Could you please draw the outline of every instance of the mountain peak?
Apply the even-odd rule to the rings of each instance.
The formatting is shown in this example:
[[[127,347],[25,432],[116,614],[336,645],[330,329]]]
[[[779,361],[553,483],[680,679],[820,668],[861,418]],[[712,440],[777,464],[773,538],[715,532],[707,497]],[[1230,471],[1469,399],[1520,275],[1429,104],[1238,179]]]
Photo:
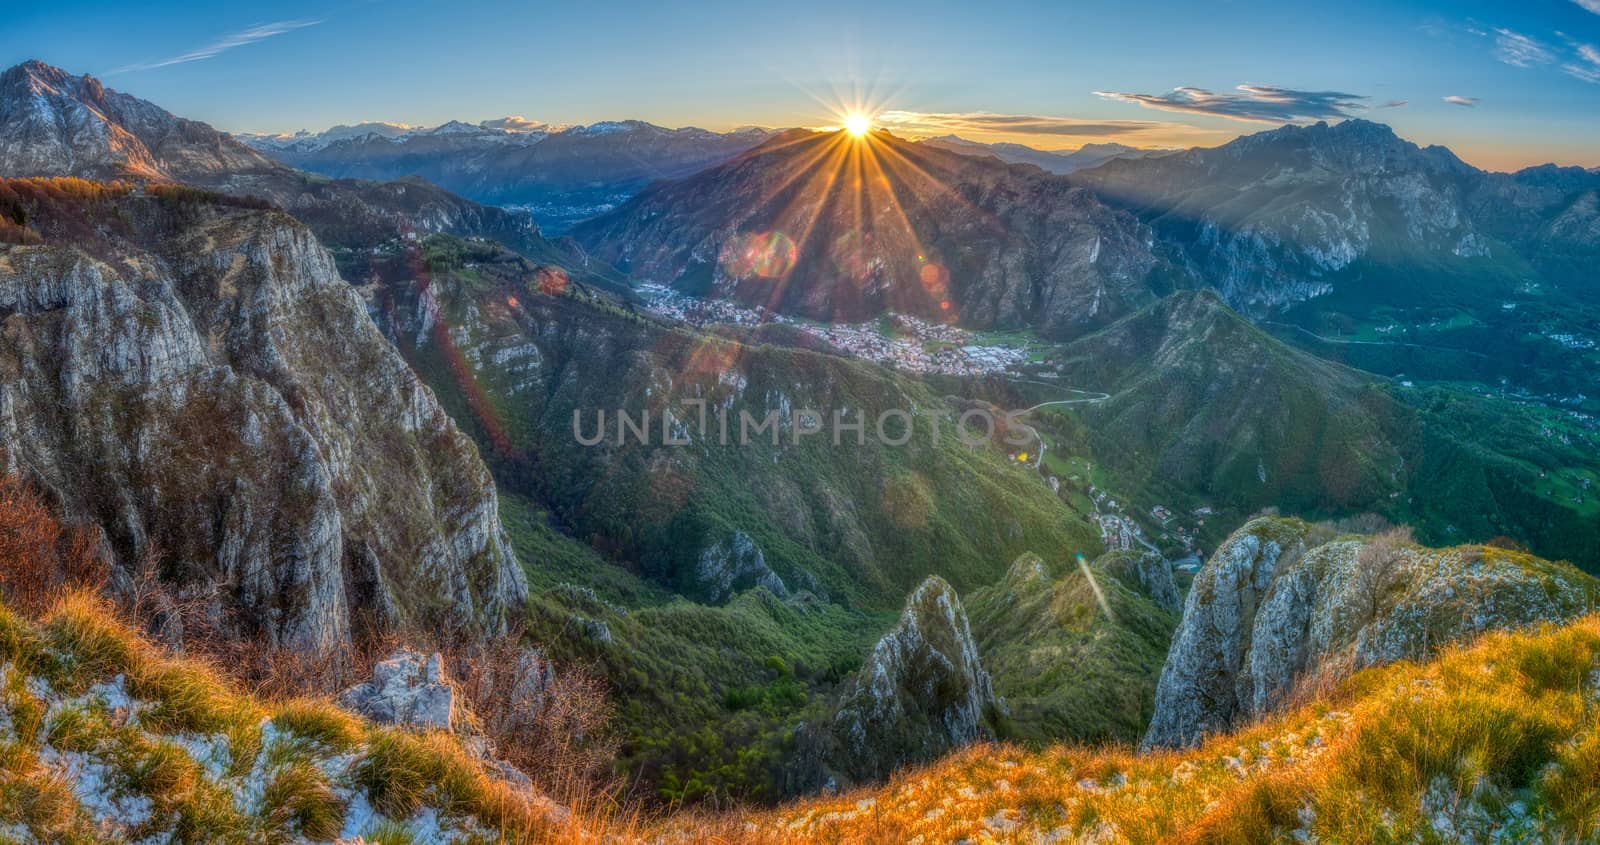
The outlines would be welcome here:
[[[142,99],[108,89],[90,75],[77,76],[38,60],[26,61],[0,74],[0,169],[12,176],[77,176],[87,178],[171,179],[203,183],[219,174],[272,168],[271,164],[241,144],[202,123],[184,120]]]
[[[64,79],[70,76],[67,72],[60,68],[37,59],[28,59],[6,70],[2,76],[7,79],[15,75],[24,75],[32,77],[50,79]]]
[[[76,79],[86,86],[92,86],[96,90],[101,90],[99,82],[90,76],[75,77],[66,71],[37,59],[29,59],[10,68],[0,75],[0,91],[10,91],[19,86],[25,86],[30,93],[50,93],[65,86]]]

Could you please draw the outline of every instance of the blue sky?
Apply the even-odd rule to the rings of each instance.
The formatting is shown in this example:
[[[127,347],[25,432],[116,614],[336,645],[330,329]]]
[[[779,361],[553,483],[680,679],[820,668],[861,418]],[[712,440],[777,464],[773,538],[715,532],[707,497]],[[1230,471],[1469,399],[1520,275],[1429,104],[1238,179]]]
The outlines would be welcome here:
[[[231,131],[289,131],[372,119],[426,124],[517,115],[557,124],[637,117],[670,126],[825,125],[839,105],[863,103],[904,134],[957,133],[982,140],[1012,140],[1052,149],[1105,140],[1160,146],[1216,143],[1288,120],[1361,116],[1386,122],[1414,141],[1448,145],[1473,163],[1501,169],[1545,161],[1600,166],[1600,0],[1529,0],[1520,3],[1324,2],[955,2],[589,2],[535,3],[417,0],[227,6],[194,2],[133,3],[5,0],[8,21],[0,32],[0,63],[39,58]]]

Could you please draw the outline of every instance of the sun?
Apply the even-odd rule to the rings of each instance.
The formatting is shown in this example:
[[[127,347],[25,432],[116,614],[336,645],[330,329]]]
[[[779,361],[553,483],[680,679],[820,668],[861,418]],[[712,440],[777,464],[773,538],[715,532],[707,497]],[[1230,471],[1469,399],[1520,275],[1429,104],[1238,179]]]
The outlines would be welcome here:
[[[866,136],[872,127],[871,117],[863,113],[851,113],[844,116],[844,128],[851,135],[858,138]]]

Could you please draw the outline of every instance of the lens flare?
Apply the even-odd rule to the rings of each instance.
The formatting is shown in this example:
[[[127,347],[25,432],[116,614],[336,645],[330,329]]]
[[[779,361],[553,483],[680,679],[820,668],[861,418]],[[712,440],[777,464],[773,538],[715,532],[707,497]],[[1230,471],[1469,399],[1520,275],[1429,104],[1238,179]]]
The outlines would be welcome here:
[[[772,279],[783,277],[793,268],[797,258],[796,242],[783,232],[774,230],[768,232],[748,233],[734,238],[725,243],[719,256],[719,260],[725,273],[732,278],[741,279],[753,278]]]

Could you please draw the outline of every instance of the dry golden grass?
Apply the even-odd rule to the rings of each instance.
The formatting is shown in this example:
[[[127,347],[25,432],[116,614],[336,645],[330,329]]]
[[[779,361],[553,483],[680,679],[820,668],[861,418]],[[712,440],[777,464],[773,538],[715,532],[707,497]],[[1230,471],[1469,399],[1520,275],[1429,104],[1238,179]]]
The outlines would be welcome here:
[[[610,802],[576,803],[563,812],[544,797],[493,778],[454,734],[416,733],[370,725],[324,700],[299,698],[272,704],[247,695],[202,660],[173,654],[141,637],[107,601],[88,593],[68,593],[33,623],[0,606],[0,658],[17,669],[7,677],[37,676],[64,693],[79,694],[120,674],[130,695],[146,704],[136,728],[110,724],[105,717],[77,708],[62,708],[42,736],[55,749],[94,753],[113,761],[133,791],[153,798],[160,818],[175,819],[178,841],[255,841],[262,830],[328,833],[339,829],[345,812],[321,774],[290,757],[267,785],[263,818],[241,818],[228,792],[205,778],[187,751],[153,736],[172,734],[225,736],[236,766],[248,768],[261,752],[265,723],[335,752],[351,749],[359,755],[354,777],[378,810],[402,820],[426,805],[454,816],[471,817],[499,841],[525,843],[567,842],[596,837],[625,840],[638,838],[638,819],[619,814]],[[76,805],[68,792],[64,811],[60,791],[37,765],[33,749],[8,744],[0,758],[0,819],[12,818],[53,831]],[[37,699],[8,692],[2,708],[19,725],[38,722],[38,714],[24,711],[26,702]]]
[[[906,772],[884,787],[796,803],[779,809],[712,816],[687,814],[658,820],[647,837],[666,841],[766,845],[779,843],[1110,842],[1250,843],[1280,841],[1300,830],[1324,841],[1438,840],[1440,818],[1456,826],[1445,842],[1498,826],[1513,841],[1593,841],[1600,831],[1600,616],[1531,633],[1495,633],[1423,665],[1403,664],[1357,673],[1315,702],[1187,751],[1136,754],[1130,749],[1057,747],[1035,753],[1008,744],[973,747],[923,769]]]

